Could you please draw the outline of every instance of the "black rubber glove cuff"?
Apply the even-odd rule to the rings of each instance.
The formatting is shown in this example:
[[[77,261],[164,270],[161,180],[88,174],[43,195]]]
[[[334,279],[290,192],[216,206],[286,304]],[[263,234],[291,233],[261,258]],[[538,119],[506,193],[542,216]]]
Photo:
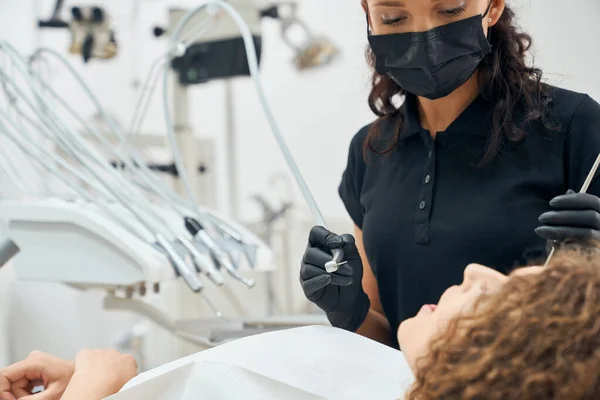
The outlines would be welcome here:
[[[366,319],[367,316],[370,309],[370,301],[366,293],[363,292],[357,300],[354,308],[354,312],[350,314],[346,313],[341,313],[331,312],[327,313],[327,318],[334,327],[352,332],[356,332],[362,325]]]

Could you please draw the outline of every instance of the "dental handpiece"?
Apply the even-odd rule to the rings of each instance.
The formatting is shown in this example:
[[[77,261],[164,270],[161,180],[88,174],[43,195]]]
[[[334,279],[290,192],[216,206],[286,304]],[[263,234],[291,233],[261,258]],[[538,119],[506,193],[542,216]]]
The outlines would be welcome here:
[[[600,166],[600,153],[594,163],[579,193],[586,193],[597,171]],[[558,242],[554,241],[552,248],[544,265],[546,268],[549,264],[556,251],[557,246]]]
[[[210,264],[212,260],[208,263],[204,261],[202,256],[194,244],[190,242],[184,238],[179,238],[180,244],[181,242],[190,254],[195,265],[200,271],[199,272],[205,273],[211,280],[215,285],[220,286],[224,285],[224,281],[221,275],[214,266]]]
[[[234,266],[227,254],[219,248],[219,247],[207,233],[200,222],[193,218],[185,217],[185,224],[186,228],[191,235],[201,241],[209,250],[212,256],[218,264],[226,270],[232,277],[250,288],[255,287],[255,281],[251,279],[248,279],[240,275]]]
[[[196,275],[189,268],[183,259],[177,253],[166,239],[160,234],[156,234],[157,243],[167,254],[172,264],[176,271],[183,279],[193,292],[198,293],[203,289],[203,285]]]
[[[340,266],[346,263],[343,259],[344,255],[343,249],[340,248],[332,250],[332,260],[327,262],[325,265],[325,269],[327,273],[333,273],[337,272]],[[314,199],[310,194],[310,191],[306,198],[306,200],[310,207],[311,211],[313,215],[317,220],[319,225],[326,229],[327,229],[327,224]]]
[[[343,266],[344,262],[342,262],[344,255],[343,250],[339,249],[335,249],[332,251],[333,259],[325,264],[325,268],[327,273],[332,273],[336,272],[339,268],[342,264]]]

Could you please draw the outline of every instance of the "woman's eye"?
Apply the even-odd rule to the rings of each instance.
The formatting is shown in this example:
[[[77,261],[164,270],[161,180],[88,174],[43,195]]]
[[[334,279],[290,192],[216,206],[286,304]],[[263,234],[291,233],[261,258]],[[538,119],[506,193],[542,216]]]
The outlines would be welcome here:
[[[391,18],[381,17],[381,23],[384,25],[389,25],[393,26],[398,24],[405,20],[406,18],[405,16],[401,16],[399,17]]]
[[[446,16],[453,17],[457,16],[464,12],[466,10],[464,6],[460,6],[462,7],[459,7],[447,10],[440,11],[440,13]]]

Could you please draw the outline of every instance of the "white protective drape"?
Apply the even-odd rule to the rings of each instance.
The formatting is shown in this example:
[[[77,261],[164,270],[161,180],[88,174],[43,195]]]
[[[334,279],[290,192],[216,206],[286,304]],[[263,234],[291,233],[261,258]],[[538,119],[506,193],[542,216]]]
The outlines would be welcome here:
[[[309,327],[263,334],[242,339],[185,358],[143,374],[134,379],[119,393],[108,400],[130,400],[145,399],[168,400],[193,399],[248,400],[315,400],[320,399],[343,400],[392,400],[401,399],[413,380],[413,376],[401,352],[354,334],[328,327]]]

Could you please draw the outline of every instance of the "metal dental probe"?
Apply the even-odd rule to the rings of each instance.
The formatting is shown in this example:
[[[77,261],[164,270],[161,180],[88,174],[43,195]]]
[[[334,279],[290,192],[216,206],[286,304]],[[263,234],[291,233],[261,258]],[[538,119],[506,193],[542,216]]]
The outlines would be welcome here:
[[[600,165],[600,154],[599,154],[588,175],[579,193],[586,193]],[[546,261],[543,267],[547,267],[549,264],[556,251],[557,241],[554,241],[554,243]]]

